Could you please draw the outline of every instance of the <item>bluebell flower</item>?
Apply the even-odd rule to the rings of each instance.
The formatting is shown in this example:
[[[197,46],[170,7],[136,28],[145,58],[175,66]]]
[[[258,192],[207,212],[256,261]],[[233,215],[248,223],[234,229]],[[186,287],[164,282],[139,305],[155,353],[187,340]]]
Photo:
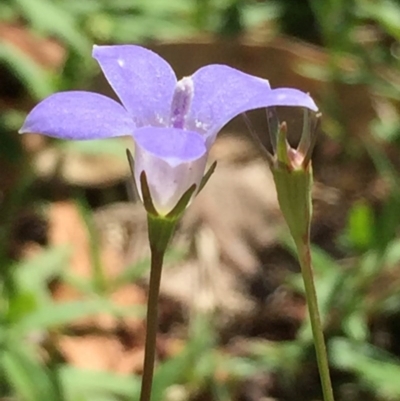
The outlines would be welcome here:
[[[150,194],[156,212],[160,215],[167,215],[191,186],[195,185],[197,193],[204,174],[209,150],[222,127],[234,117],[249,110],[274,106],[300,106],[316,111],[317,107],[310,96],[296,89],[286,88],[271,89],[268,81],[242,72],[224,65],[209,65],[199,69],[192,75],[178,81],[170,65],[154,52],[139,46],[131,45],[95,46],[92,55],[98,62],[106,78],[118,97],[121,103],[103,95],[85,91],[70,91],[53,94],[38,104],[28,115],[20,133],[40,133],[51,137],[75,140],[86,140],[131,135],[135,142],[134,175],[139,194],[143,198],[140,176],[145,173]]]

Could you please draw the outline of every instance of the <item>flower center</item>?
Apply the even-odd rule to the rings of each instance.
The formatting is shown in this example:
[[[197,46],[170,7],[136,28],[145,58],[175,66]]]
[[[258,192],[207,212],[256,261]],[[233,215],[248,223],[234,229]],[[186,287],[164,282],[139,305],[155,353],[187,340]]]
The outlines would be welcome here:
[[[184,128],[186,117],[190,109],[194,92],[193,82],[191,77],[186,77],[177,82],[172,102],[171,111],[171,123],[172,127],[181,129]]]

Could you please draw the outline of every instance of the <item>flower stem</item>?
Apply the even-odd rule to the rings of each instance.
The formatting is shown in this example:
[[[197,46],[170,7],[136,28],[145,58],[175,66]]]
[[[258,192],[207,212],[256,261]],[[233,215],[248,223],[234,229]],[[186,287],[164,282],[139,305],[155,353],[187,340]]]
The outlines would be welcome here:
[[[144,363],[140,401],[151,401],[151,396],[154,368],[155,355],[156,351],[156,339],[158,324],[158,302],[161,278],[164,256],[169,242],[172,236],[177,223],[177,219],[168,219],[163,217],[148,215],[148,225],[149,243],[151,251],[151,264],[147,312],[147,321],[145,349]]]
[[[147,311],[147,324],[146,333],[145,352],[140,401],[150,401],[151,396],[156,348],[156,339],[158,324],[158,302],[160,285],[164,253],[152,248],[151,257],[151,267]]]
[[[329,369],[326,347],[319,311],[311,258],[309,235],[307,238],[302,241],[297,241],[296,243],[301,270],[305,288],[307,304],[309,313],[317,360],[318,367],[322,388],[324,401],[334,401],[333,393]]]

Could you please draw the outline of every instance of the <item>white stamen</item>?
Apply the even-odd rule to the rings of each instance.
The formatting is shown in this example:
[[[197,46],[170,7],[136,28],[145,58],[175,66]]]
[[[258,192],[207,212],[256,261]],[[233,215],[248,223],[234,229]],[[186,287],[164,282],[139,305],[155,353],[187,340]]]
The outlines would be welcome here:
[[[190,109],[191,104],[194,92],[193,82],[191,77],[186,77],[177,82],[172,102],[171,113],[171,118],[172,126],[176,128],[183,128],[185,121],[187,115]]]

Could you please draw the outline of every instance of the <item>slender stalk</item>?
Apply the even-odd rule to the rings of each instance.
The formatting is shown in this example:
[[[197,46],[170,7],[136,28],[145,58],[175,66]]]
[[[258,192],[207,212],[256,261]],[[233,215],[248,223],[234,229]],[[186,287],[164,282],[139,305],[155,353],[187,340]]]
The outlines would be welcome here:
[[[152,248],[151,255],[151,265],[149,289],[147,309],[145,353],[140,400],[141,401],[150,401],[152,388],[156,347],[156,339],[158,324],[158,301],[164,253]]]
[[[305,288],[307,304],[309,313],[315,348],[319,373],[323,392],[324,401],[334,401],[332,386],[329,369],[326,347],[319,311],[311,258],[309,235],[308,238],[303,241],[298,241],[296,244]]]

